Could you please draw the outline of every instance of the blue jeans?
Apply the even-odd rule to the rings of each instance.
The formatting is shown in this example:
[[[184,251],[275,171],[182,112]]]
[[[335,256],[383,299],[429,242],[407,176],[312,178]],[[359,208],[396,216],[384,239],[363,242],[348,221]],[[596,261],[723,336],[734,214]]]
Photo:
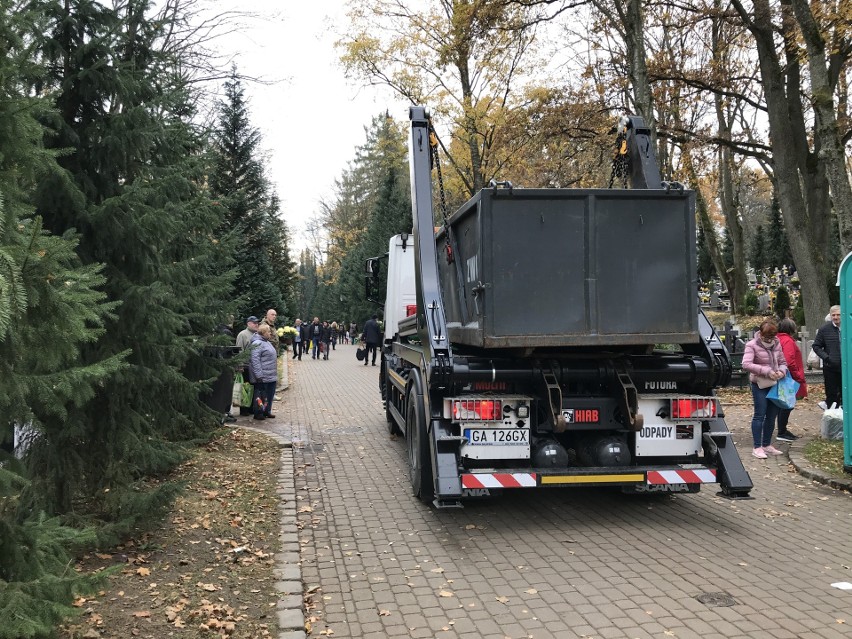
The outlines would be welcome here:
[[[754,406],[754,413],[752,421],[752,429],[754,448],[758,448],[770,445],[775,426],[775,421],[780,409],[777,405],[767,399],[767,396],[771,388],[762,389],[755,383],[751,383],[751,388]]]

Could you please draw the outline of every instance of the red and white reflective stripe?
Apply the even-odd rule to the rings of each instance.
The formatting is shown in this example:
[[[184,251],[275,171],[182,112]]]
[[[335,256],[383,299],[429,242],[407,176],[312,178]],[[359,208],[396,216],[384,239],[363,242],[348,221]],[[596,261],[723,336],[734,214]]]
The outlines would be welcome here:
[[[461,475],[462,488],[513,488],[536,487],[537,483],[537,475],[533,473],[495,473],[491,474],[487,473],[480,473],[476,474],[465,474]]]
[[[699,469],[695,470],[681,470],[649,471],[647,474],[647,484],[651,485],[668,484],[689,484],[712,483],[717,482],[716,473],[715,469]]]

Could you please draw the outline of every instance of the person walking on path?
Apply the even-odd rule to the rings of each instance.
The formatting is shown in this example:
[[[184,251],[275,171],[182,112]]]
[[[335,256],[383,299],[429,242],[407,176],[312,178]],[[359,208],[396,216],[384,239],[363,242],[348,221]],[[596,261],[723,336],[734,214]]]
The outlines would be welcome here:
[[[837,408],[842,406],[842,384],[841,361],[840,331],[841,317],[840,306],[836,305],[830,308],[829,320],[818,330],[812,345],[814,353],[824,362],[822,367],[826,396],[824,408],[831,408],[835,403]]]
[[[301,342],[301,348],[299,360],[302,355],[310,352],[310,327],[311,325],[307,322],[302,322],[300,326]]]
[[[332,330],[327,320],[322,323],[322,328],[320,336],[322,356],[322,360],[328,360],[332,337]]]
[[[777,333],[777,326],[773,320],[765,320],[761,323],[759,332],[746,344],[741,367],[748,372],[753,399],[754,409],[752,421],[752,430],[754,446],[752,455],[759,459],[767,459],[768,455],[779,455],[783,453],[771,445],[772,436],[779,407],[767,399],[770,388],[786,375],[788,369]]]
[[[309,339],[311,343],[312,353],[312,359],[318,359],[322,332],[322,326],[319,321],[318,317],[314,317],[313,321],[309,328]]]
[[[372,354],[372,365],[376,366],[377,347],[382,343],[381,332],[377,319],[377,315],[374,314],[370,319],[365,322],[363,335],[367,352],[363,362],[366,367],[371,352]]]
[[[260,326],[251,343],[252,349],[249,370],[250,381],[254,384],[254,393],[252,401],[254,419],[260,420],[276,416],[271,412],[277,378],[277,353],[270,339],[272,329],[266,324]]]
[[[340,334],[339,326],[336,321],[331,323],[330,328],[331,326],[331,342],[332,350],[336,350],[336,344],[339,338]]]
[[[302,348],[303,341],[302,340],[302,323],[301,319],[296,319],[294,324],[295,334],[293,338],[293,359],[301,360]]]
[[[789,318],[785,318],[778,325],[778,337],[791,377],[800,385],[796,395],[797,400],[807,397],[807,385],[805,377],[803,360],[800,348],[794,339],[797,329],[795,322]],[[778,431],[776,439],[780,441],[791,442],[800,438],[788,429],[788,422],[793,409],[780,408],[778,416]]]

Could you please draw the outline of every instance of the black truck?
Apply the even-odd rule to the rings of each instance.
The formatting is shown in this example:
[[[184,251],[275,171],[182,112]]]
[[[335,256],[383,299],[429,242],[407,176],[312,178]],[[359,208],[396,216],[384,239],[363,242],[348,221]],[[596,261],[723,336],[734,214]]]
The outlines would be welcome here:
[[[629,492],[697,492],[703,484],[720,484],[722,495],[745,498],[753,486],[734,445],[714,390],[729,383],[732,368],[727,352],[698,306],[693,192],[676,183],[662,183],[643,119],[633,116],[620,119],[619,158],[632,189],[521,189],[505,183],[484,188],[434,230],[432,171],[439,169],[436,140],[428,114],[423,107],[411,107],[410,155],[413,233],[391,237],[388,254],[366,260],[368,296],[375,297],[379,273],[387,267],[387,289],[383,300],[385,329],[379,384],[390,432],[405,435],[413,494],[438,507],[460,506],[465,498],[489,496],[506,489],[616,485]]]

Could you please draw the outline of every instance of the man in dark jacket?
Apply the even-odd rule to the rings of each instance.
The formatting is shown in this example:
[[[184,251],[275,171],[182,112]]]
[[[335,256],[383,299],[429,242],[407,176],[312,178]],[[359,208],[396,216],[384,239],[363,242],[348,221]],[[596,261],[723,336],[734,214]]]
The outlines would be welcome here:
[[[328,360],[332,335],[332,330],[328,322],[323,320],[320,338],[322,345],[322,356],[323,360]]]
[[[312,359],[318,359],[320,356],[320,346],[322,334],[322,326],[318,318],[319,317],[314,317],[313,321],[309,327],[309,336],[308,338],[311,342]]]
[[[842,385],[841,362],[840,327],[841,318],[840,307],[836,305],[831,307],[829,314],[830,320],[818,330],[813,343],[813,349],[816,354],[823,362],[823,373],[826,397],[825,403],[827,408],[831,408],[832,404],[842,405]]]
[[[310,330],[311,324],[307,322],[302,322],[299,328],[301,336],[301,344],[300,355],[299,359],[301,359],[301,354],[303,354],[310,351]]]
[[[374,314],[371,319],[367,320],[364,326],[364,340],[367,352],[364,361],[365,367],[372,351],[372,366],[376,365],[377,348],[381,343],[382,339],[381,332],[377,319],[377,315]]]

